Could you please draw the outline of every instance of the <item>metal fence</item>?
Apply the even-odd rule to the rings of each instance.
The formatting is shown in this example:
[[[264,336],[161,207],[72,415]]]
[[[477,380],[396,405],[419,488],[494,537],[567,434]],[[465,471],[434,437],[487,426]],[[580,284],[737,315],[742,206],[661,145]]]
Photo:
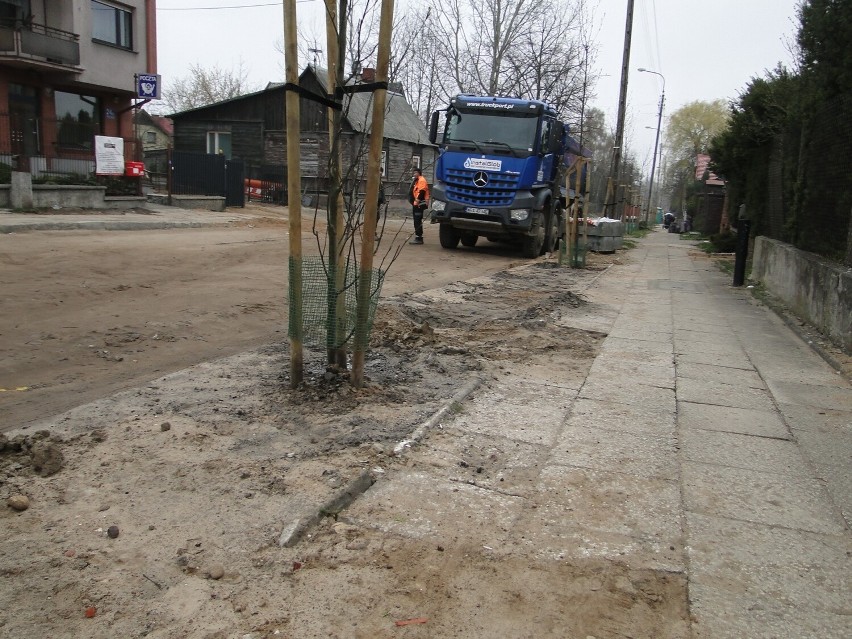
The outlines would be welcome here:
[[[245,206],[245,167],[242,161],[228,160],[221,155],[171,151],[169,165],[169,195],[192,195],[224,197],[226,206]]]
[[[89,184],[101,184],[107,187],[106,195],[117,195],[138,191],[138,178],[122,176],[97,176],[93,137],[99,133],[98,125],[76,122],[71,125],[67,122],[27,116],[21,113],[0,113],[0,168],[31,173],[34,183]],[[141,161],[141,145],[138,140],[124,137],[124,154],[125,162]]]

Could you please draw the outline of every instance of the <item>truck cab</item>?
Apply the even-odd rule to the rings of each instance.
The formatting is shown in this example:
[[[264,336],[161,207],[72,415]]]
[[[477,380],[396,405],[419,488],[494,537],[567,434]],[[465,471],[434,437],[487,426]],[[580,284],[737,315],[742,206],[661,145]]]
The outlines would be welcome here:
[[[430,140],[439,146],[432,197],[431,222],[440,224],[439,236],[442,247],[452,249],[461,244],[472,248],[480,237],[519,244],[524,256],[532,258],[555,249],[565,200],[560,187],[564,169],[563,157],[568,131],[553,109],[541,101],[512,98],[460,95],[453,99],[447,109],[433,113],[430,125]],[[443,113],[444,126],[439,139],[438,126]]]

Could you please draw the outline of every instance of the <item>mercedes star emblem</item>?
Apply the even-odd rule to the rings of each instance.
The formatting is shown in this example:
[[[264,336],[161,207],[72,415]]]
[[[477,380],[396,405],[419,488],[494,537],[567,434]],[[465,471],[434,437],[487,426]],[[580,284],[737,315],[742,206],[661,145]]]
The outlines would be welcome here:
[[[488,177],[487,173],[483,171],[479,171],[474,175],[473,182],[476,187],[481,188],[487,185],[488,181]]]

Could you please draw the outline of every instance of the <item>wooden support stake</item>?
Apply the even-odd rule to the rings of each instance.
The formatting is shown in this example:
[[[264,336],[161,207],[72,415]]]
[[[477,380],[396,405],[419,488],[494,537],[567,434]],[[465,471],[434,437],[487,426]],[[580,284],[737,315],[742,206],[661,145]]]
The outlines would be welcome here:
[[[365,199],[364,225],[362,232],[360,271],[358,282],[357,309],[351,378],[353,386],[362,388],[364,381],[364,369],[367,344],[370,298],[371,291],[374,286],[373,267],[373,257],[378,206],[379,181],[381,180],[381,159],[387,92],[386,88],[378,88],[373,94],[373,105],[368,162],[368,172]],[[376,81],[386,83],[388,78],[391,36],[394,7],[394,0],[382,0],[376,72]]]
[[[291,303],[289,308],[290,366],[290,387],[295,388],[302,384],[304,363],[303,354],[302,247],[301,236],[301,208],[300,191],[301,181],[300,158],[300,107],[298,94],[292,90],[286,90],[285,102],[287,151],[289,238],[290,277],[289,290]],[[284,0],[285,75],[287,83],[298,85],[298,68],[296,14],[296,0]]]

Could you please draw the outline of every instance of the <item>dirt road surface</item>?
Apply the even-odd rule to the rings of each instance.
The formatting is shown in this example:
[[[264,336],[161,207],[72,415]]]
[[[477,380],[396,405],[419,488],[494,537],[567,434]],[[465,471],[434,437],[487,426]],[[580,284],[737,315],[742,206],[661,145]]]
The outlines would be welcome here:
[[[179,369],[287,337],[287,277],[288,221],[279,208],[253,208],[259,218],[230,227],[126,232],[36,232],[1,236],[0,263],[4,311],[0,316],[0,388],[11,389],[0,397],[4,417],[0,430],[12,428]],[[442,253],[433,227],[431,241],[422,247],[410,247],[389,269],[383,292],[385,296],[428,289],[489,273],[519,262],[517,253],[495,244],[482,245],[475,251],[458,251],[450,262]],[[391,218],[384,241],[392,247],[404,244],[411,227]],[[313,219],[306,215],[302,229],[305,254],[317,254],[317,241],[311,232]]]
[[[305,387],[289,390],[286,324],[287,219],[271,210],[252,222],[223,228],[125,232],[42,232],[0,237],[4,311],[0,317],[0,407],[4,435],[0,435],[0,561],[0,637],[308,638],[313,637],[689,637],[686,589],[682,575],[602,559],[553,556],[513,534],[511,523],[469,501],[475,489],[535,511],[535,444],[477,436],[464,426],[464,399],[472,395],[489,402],[492,380],[534,381],[557,372],[561,383],[581,383],[604,336],[594,328],[601,310],[583,297],[604,268],[629,257],[591,258],[587,271],[556,268],[553,260],[522,262],[514,251],[492,244],[450,252],[439,249],[434,228],[427,228],[425,246],[406,247],[386,278],[366,365],[369,386],[356,390],[325,366],[323,351],[307,351]],[[421,470],[437,469],[459,488],[443,496],[429,495],[428,483],[412,488],[410,504],[387,503],[376,488]],[[398,445],[437,414],[428,451]],[[417,514],[418,500],[429,498],[448,510],[443,520],[428,526]],[[576,314],[575,329],[553,323],[563,314]],[[505,429],[519,428],[519,415],[505,415]],[[347,509],[370,486],[371,499]]]

